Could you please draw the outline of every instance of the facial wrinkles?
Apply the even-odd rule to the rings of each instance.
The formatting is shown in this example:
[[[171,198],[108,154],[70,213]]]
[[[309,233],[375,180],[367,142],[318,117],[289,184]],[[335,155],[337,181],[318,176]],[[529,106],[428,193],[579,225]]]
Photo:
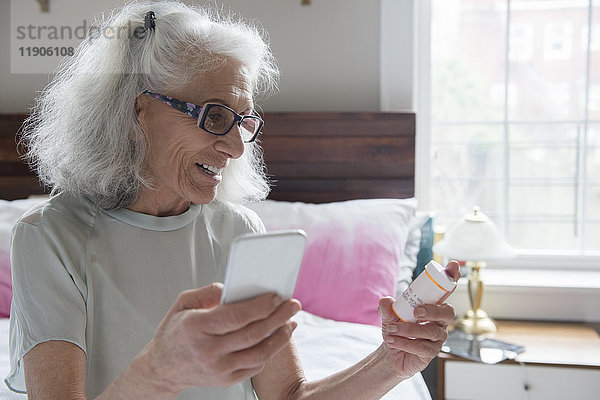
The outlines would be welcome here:
[[[191,163],[202,162],[207,163],[206,158],[210,144],[216,137],[207,134],[199,129],[197,125],[197,121],[190,117],[185,116],[175,109],[166,108],[161,104],[157,104],[163,109],[161,114],[154,114],[163,116],[157,122],[161,134],[154,136],[159,138],[156,147],[162,147],[168,151],[162,152],[166,157],[159,163],[164,167],[171,165],[180,165],[182,172],[187,168],[183,168]],[[226,162],[223,158],[211,157],[207,157],[210,158],[210,165],[221,166]],[[166,109],[167,116],[163,115]]]
[[[252,93],[240,79],[240,84],[235,86],[229,85],[223,85],[223,87],[218,87],[215,91],[215,98],[220,98],[227,102],[231,108],[235,110],[238,114],[247,113],[253,110]]]
[[[234,61],[229,61],[220,69],[193,78],[182,94],[184,99],[201,106],[208,102],[215,102],[223,104],[231,108],[239,114],[249,114],[253,108],[252,92],[248,70],[240,64]],[[226,136],[218,137],[214,144],[199,154],[200,162],[215,166],[222,167],[229,158],[237,158],[240,154],[239,149],[232,148],[233,134],[239,134],[236,126]]]
[[[185,165],[186,153],[186,149],[190,149],[190,141],[187,134],[181,134],[188,131],[195,126],[193,120],[188,121],[184,118],[181,118],[177,110],[171,110],[167,109],[158,103],[154,102],[149,111],[151,129],[156,130],[157,134],[150,135],[149,140],[152,153],[158,155],[149,166],[153,176],[160,177],[166,177],[167,179],[158,179],[162,182],[174,181],[168,177],[169,175],[182,173]],[[174,171],[172,166],[177,166],[183,170]]]
[[[190,86],[191,94],[197,102],[196,104],[201,105],[205,103],[210,99],[218,99],[226,105],[235,110],[238,114],[249,113],[253,108],[252,91],[249,74],[247,69],[236,62],[230,61],[220,70],[209,73],[202,78],[193,80],[199,84]]]
[[[149,149],[153,154],[148,166],[152,176],[156,178],[155,183],[158,191],[151,195],[155,200],[167,205],[162,208],[172,208],[167,204],[176,204],[184,200],[202,203],[212,200],[216,186],[215,182],[199,178],[199,168],[197,164],[206,164],[217,167],[225,167],[230,157],[238,157],[243,148],[240,137],[236,138],[231,134],[237,132],[236,127],[226,136],[216,136],[198,129],[196,120],[156,100],[146,97],[142,109],[143,119],[150,135]],[[246,69],[233,62],[229,62],[218,71],[194,78],[183,90],[171,93],[163,93],[185,101],[189,101],[201,106],[211,99],[216,99],[233,109],[239,114],[248,114],[253,108],[252,93],[249,76]]]
[[[200,130],[197,126],[197,122],[190,118],[183,117],[177,110],[172,110],[175,112],[173,121],[165,129],[177,134],[166,141],[164,154],[168,156],[163,161],[165,170],[174,175],[169,181],[176,182],[177,187],[177,191],[185,197],[191,197],[193,190],[201,190],[207,187],[212,187],[212,184],[205,185],[201,182],[197,182],[197,164],[207,164],[212,166],[223,167],[227,162],[227,158],[217,153],[212,148],[212,144],[219,138]],[[160,171],[155,171],[155,173],[160,173]],[[176,170],[172,169],[175,165]]]

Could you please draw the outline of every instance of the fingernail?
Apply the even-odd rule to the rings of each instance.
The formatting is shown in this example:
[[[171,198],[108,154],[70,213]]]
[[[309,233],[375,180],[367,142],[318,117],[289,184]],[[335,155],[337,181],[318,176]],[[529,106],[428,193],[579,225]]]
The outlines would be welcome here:
[[[421,307],[418,307],[416,310],[416,316],[419,318],[425,317],[426,316],[426,312],[425,308]]]
[[[386,327],[386,330],[391,333],[394,333],[398,331],[398,327],[394,325],[390,325]]]
[[[282,303],[282,300],[280,296],[276,294],[273,294],[272,300],[274,305],[278,305]]]
[[[394,343],[394,338],[390,336],[386,336],[385,339],[386,342],[389,343]]]
[[[297,328],[298,324],[296,321],[292,321],[290,325],[290,334]]]
[[[292,302],[291,306],[290,306],[292,313],[293,313],[295,314],[301,310],[301,305],[297,302]]]

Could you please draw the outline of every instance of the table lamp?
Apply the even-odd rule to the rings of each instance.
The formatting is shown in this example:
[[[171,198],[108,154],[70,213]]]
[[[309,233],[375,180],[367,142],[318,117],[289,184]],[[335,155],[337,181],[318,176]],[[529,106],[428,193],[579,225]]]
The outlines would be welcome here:
[[[471,272],[468,278],[468,291],[471,309],[453,323],[453,328],[475,335],[496,332],[496,326],[494,322],[481,307],[484,287],[480,272],[486,265],[486,260],[492,260],[512,258],[515,254],[513,250],[503,239],[496,225],[478,207],[474,206],[472,213],[466,214],[462,220],[448,230],[444,238],[433,247],[434,252],[452,259],[466,261],[466,266],[471,268]]]

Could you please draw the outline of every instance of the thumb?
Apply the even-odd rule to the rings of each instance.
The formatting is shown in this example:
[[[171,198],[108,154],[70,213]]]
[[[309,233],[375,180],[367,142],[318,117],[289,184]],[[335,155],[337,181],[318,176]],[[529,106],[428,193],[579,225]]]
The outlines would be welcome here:
[[[445,270],[446,273],[452,281],[456,282],[460,279],[461,275],[460,270],[460,266],[458,262],[453,260],[446,265]],[[457,286],[456,286],[450,291],[445,293],[444,296],[435,304],[443,304],[448,298],[455,290]]]
[[[176,300],[174,307],[177,311],[187,309],[205,309],[214,307],[220,304],[220,301],[223,288],[223,284],[216,282],[200,288],[183,291]]]
[[[389,297],[384,297],[379,300],[379,304],[378,311],[382,319],[382,323],[391,323],[398,322],[399,320],[395,313],[394,313],[392,309],[392,305],[395,300],[394,298],[387,296]]]
[[[452,260],[446,265],[445,270],[445,271],[448,276],[452,281],[456,282],[460,279],[461,275],[460,270],[460,266],[458,262],[454,260]]]

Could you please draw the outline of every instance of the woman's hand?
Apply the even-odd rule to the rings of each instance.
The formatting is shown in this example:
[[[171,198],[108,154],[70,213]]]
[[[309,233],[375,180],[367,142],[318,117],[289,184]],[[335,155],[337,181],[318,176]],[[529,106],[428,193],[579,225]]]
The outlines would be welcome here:
[[[448,338],[447,327],[455,319],[454,307],[442,302],[452,293],[450,292],[440,300],[441,304],[429,305],[422,305],[415,308],[415,316],[418,320],[413,323],[407,323],[400,321],[390,307],[395,300],[391,297],[381,298],[379,305],[379,312],[382,318],[382,332],[386,357],[393,365],[399,377],[405,379],[424,369],[439,352],[444,342]],[[446,265],[446,270],[453,280],[457,281],[460,277],[459,265],[455,260]]]
[[[256,375],[264,368],[266,361],[286,346],[297,324],[289,319],[301,309],[300,304],[295,300],[282,301],[279,297],[273,294],[266,294],[245,302],[223,305],[219,304],[223,285],[216,283],[202,288],[183,292],[177,299],[157,329],[155,336],[136,358],[146,370],[145,376],[160,382],[161,388],[170,388],[175,394],[190,386],[228,386]]]

